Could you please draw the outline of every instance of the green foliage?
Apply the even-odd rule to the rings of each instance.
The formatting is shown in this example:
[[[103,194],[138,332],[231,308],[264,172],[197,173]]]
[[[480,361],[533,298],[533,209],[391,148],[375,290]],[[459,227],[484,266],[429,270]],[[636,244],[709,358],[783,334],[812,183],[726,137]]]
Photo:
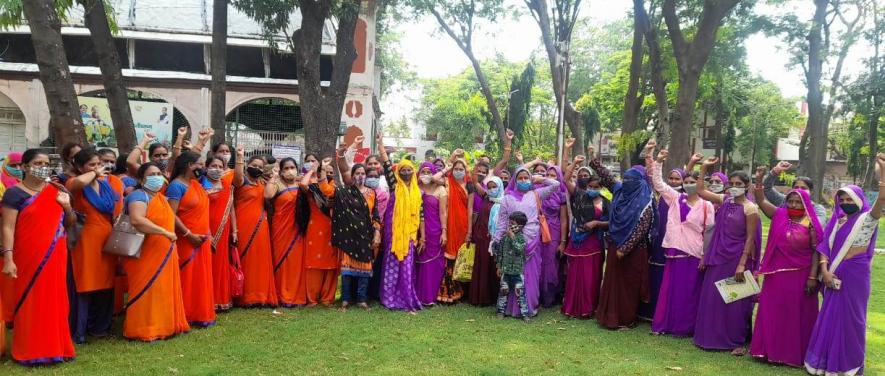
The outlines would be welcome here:
[[[624,158],[628,155],[635,152],[644,146],[646,142],[654,136],[653,132],[646,130],[638,130],[631,133],[622,133],[618,138],[617,144],[618,146],[618,154],[620,158]]]
[[[405,88],[415,88],[417,80],[417,75],[399,49],[403,33],[392,29],[395,24],[405,21],[404,10],[400,1],[396,0],[380,1],[376,15],[376,64],[381,67],[380,76],[381,76],[380,87],[381,96],[383,97],[390,93],[391,89],[398,85]]]
[[[514,145],[518,147],[522,144],[524,129],[531,109],[532,93],[535,77],[535,71],[533,62],[529,62],[519,76],[513,76],[508,97],[509,96],[508,111],[505,115],[505,124],[509,129],[513,130],[515,136]]]
[[[774,163],[774,151],[778,138],[786,137],[790,129],[802,126],[803,120],[793,101],[783,98],[777,86],[770,82],[755,77],[748,80],[749,88],[746,99],[742,101],[738,99],[741,106],[745,106],[747,115],[740,118],[737,122],[737,129],[741,135],[734,140],[736,148],[748,163],[755,153],[754,165]]]

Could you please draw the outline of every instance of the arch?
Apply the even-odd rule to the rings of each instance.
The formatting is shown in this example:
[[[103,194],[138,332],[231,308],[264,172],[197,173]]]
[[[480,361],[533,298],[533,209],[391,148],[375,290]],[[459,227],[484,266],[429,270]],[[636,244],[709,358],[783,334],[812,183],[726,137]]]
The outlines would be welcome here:
[[[13,151],[23,151],[30,146],[26,136],[27,128],[27,118],[21,106],[16,103],[14,99],[4,93],[0,92],[0,155],[4,155]]]
[[[228,91],[226,94],[226,101],[225,116],[229,116],[232,112],[242,105],[249,102],[262,99],[287,99],[300,105],[300,97],[296,94],[275,94],[277,95],[263,93],[245,92],[238,92]]]
[[[226,121],[225,140],[230,144],[243,147],[248,154],[273,154],[283,156],[281,150],[286,149],[290,153],[294,150],[303,150],[304,144],[303,123],[301,119],[301,107],[299,103],[289,98],[263,95],[255,96],[253,100],[242,102],[226,115]],[[300,155],[296,153],[288,156],[294,156],[300,163]]]

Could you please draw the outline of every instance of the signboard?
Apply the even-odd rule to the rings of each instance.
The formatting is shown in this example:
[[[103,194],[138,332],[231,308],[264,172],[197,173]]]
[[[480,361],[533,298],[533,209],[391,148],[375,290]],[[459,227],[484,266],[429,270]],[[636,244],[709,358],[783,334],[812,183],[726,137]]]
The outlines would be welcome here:
[[[703,149],[716,149],[718,144],[717,139],[715,138],[710,139],[706,138],[704,139],[703,140]]]
[[[157,137],[157,141],[169,145],[172,141],[172,120],[174,107],[170,104],[163,102],[151,102],[130,100],[129,104],[133,119],[136,140],[141,140],[145,132],[151,132]],[[106,98],[84,97],[79,95],[78,100],[80,104],[80,114],[85,130],[88,144],[97,147],[118,147],[109,108]]]
[[[301,147],[297,146],[283,145],[272,145],[272,156],[279,160],[285,158],[290,157],[296,160],[300,165],[302,162],[302,151]]]

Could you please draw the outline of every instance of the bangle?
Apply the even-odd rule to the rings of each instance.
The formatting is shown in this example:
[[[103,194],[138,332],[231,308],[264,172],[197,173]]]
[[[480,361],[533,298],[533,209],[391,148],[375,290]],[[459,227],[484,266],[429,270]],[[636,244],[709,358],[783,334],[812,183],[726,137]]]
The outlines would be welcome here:
[[[817,277],[815,276],[810,276],[809,275],[808,280],[817,280]]]
[[[14,251],[11,249],[0,249],[0,256],[1,256],[7,253],[11,253]]]
[[[819,264],[827,264],[828,262],[828,260],[821,260],[820,259]]]

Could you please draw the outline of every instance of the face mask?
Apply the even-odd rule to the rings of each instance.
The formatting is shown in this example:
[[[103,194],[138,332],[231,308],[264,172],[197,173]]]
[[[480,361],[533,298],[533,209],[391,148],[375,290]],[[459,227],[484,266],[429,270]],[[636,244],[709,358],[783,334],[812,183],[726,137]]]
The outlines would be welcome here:
[[[577,186],[581,189],[586,189],[589,184],[590,179],[588,178],[578,178],[577,181]]]
[[[696,184],[686,184],[684,183],[682,187],[683,191],[688,195],[693,195],[697,192],[697,188]]]
[[[840,206],[841,210],[848,215],[851,215],[855,213],[859,210],[859,206],[855,204],[851,203],[841,203]]]
[[[422,175],[421,177],[420,175],[420,179],[422,183],[423,184],[430,184],[432,181],[432,176],[428,175]]]
[[[143,188],[152,192],[158,192],[162,188],[165,183],[165,178],[161,175],[153,175],[145,178],[144,185],[143,183]]]
[[[248,174],[250,178],[255,179],[259,178],[263,175],[263,171],[261,168],[251,167],[251,166],[246,168],[246,173]]]
[[[107,162],[103,165],[106,172],[111,173],[115,168],[115,163],[111,162]]]
[[[594,199],[600,196],[600,192],[598,190],[592,189],[588,189],[586,192],[589,198]]]
[[[517,190],[525,192],[531,190],[532,186],[533,186],[531,181],[518,181],[517,184]]]
[[[313,163],[311,162],[305,162],[303,166],[303,172],[306,173],[309,171],[311,171],[313,167]]]
[[[46,179],[50,177],[51,173],[51,169],[47,166],[42,166],[44,167],[31,167],[29,171],[29,174],[34,176],[40,179]]]
[[[799,218],[804,216],[805,214],[805,210],[803,209],[797,209],[789,208],[787,209],[789,217],[795,218]]]
[[[378,187],[380,182],[380,179],[375,177],[367,177],[363,183],[364,186],[374,189]]]
[[[541,178],[545,178],[545,175],[541,173],[536,173],[532,175],[533,177],[533,179]]]
[[[742,196],[746,193],[746,188],[731,187],[733,188],[729,188],[729,194],[733,197],[737,197]]]
[[[12,167],[10,166],[5,166],[6,171],[11,175],[16,178],[20,180],[23,179],[23,172],[21,169]]]
[[[402,180],[407,182],[411,180],[413,173],[409,172],[409,173],[404,172],[400,172],[399,175]]]
[[[711,184],[709,188],[710,191],[718,194],[723,192],[724,190],[724,185],[722,184]]]
[[[194,175],[194,177],[199,179],[200,177],[205,176],[205,173],[203,169],[196,169],[192,171]]]
[[[155,162],[156,164],[160,169],[160,170],[165,172],[167,169],[168,163],[168,159],[162,159]]]
[[[356,177],[354,181],[358,185],[364,186],[365,185],[366,177],[364,176],[358,176],[360,177]]]
[[[500,187],[496,187],[494,188],[489,190],[488,192],[489,196],[494,197],[500,197],[500,196],[502,193],[502,188]]]
[[[231,158],[231,154],[230,154],[224,153],[226,154],[221,154],[217,156],[223,161],[224,165],[228,165]]]
[[[465,172],[463,171],[455,171],[454,170],[453,175],[457,181],[463,181],[465,177]]]
[[[673,187],[672,188],[678,192],[682,192],[684,191],[684,187],[680,185],[681,186],[677,186]]]
[[[478,174],[480,173],[476,174],[477,180],[481,181],[480,182],[484,181],[487,176],[487,174]]]
[[[206,174],[209,179],[217,181],[221,178],[223,172],[221,169],[215,168],[211,168],[206,171]]]
[[[509,227],[510,231],[515,234],[520,232],[522,230],[522,226],[517,224],[511,224]]]
[[[327,181],[330,182],[334,181],[334,176],[330,174],[330,175],[327,176]]]
[[[282,177],[286,180],[294,180],[296,176],[294,170],[288,170],[284,172],[283,171]]]

